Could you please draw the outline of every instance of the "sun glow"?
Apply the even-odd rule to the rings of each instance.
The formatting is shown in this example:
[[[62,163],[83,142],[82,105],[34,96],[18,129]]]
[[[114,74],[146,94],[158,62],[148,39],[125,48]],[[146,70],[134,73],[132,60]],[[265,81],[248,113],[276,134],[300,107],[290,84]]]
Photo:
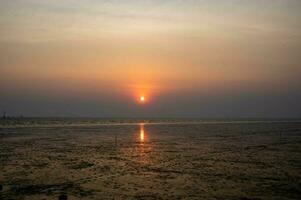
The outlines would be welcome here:
[[[138,103],[143,104],[147,103],[149,101],[147,97],[146,99],[146,97],[143,93],[143,95],[139,95],[137,98]]]

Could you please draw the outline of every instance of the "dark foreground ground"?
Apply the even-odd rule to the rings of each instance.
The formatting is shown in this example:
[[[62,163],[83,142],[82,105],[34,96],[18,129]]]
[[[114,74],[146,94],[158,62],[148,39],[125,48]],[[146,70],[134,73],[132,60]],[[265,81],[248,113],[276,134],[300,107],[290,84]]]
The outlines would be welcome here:
[[[68,195],[68,199],[246,199],[301,199],[301,122],[222,123],[224,122],[213,123],[144,124],[104,125],[82,124],[32,126],[28,125],[21,126],[5,125],[0,126],[0,183],[3,187],[0,193],[0,199],[58,199],[59,195],[64,194]]]

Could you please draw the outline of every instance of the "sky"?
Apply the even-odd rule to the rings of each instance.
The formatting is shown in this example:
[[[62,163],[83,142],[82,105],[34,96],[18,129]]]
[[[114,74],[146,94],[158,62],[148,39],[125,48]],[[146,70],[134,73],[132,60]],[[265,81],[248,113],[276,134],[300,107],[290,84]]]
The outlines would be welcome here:
[[[0,112],[5,111],[10,115],[38,116],[45,117],[51,116],[68,117],[199,117],[203,118],[252,117],[297,118],[301,116],[301,0],[138,0],[0,0]],[[140,95],[145,97],[145,103],[139,102]]]

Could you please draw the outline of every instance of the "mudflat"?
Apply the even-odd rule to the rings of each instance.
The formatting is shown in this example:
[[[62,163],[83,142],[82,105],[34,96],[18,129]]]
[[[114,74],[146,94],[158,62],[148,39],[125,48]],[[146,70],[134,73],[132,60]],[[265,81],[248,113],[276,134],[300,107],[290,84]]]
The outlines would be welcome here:
[[[93,121],[89,123],[51,123],[45,122],[41,124],[29,123],[21,124],[5,123],[0,126],[0,183],[2,187],[0,194],[0,199],[58,199],[60,195],[67,195],[69,199],[301,199],[301,122],[285,121],[226,122],[220,121],[212,122],[177,122],[141,123],[137,122],[121,123],[109,122],[100,124]]]

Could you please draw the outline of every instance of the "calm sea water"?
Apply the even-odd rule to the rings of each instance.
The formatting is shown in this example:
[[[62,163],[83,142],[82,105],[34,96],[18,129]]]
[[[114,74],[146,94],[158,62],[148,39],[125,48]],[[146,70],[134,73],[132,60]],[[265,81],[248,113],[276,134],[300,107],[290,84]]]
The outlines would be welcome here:
[[[301,121],[295,120],[217,120],[183,119],[67,119],[59,118],[29,119],[0,120],[0,183],[2,187],[0,199],[58,199],[59,195],[65,194],[71,199],[301,199]]]

